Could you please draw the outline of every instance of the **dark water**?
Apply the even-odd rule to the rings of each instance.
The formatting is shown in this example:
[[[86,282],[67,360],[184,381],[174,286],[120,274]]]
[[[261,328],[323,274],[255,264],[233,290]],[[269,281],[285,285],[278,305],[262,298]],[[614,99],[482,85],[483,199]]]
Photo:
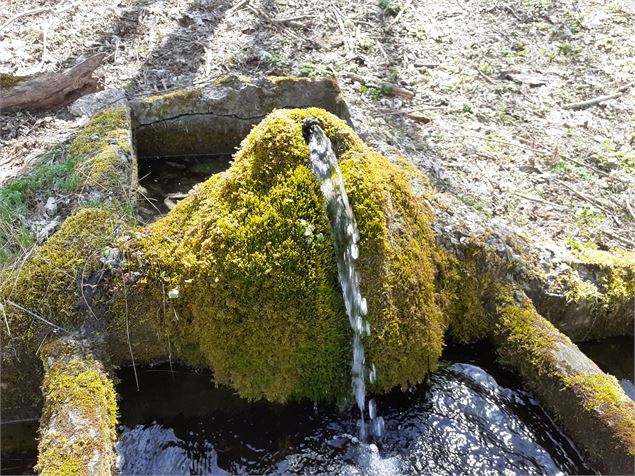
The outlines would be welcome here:
[[[430,382],[404,393],[396,392],[378,399],[386,424],[385,437],[368,445],[357,441],[357,411],[297,404],[275,405],[262,402],[248,403],[236,397],[226,389],[213,387],[208,374],[180,368],[173,373],[163,368],[145,369],[140,372],[141,392],[136,391],[131,369],[122,370],[118,390],[122,396],[122,426],[118,445],[120,470],[125,474],[364,474],[374,475],[425,474],[588,474],[593,472],[570,441],[528,393],[518,389],[516,378],[497,367],[492,361],[493,351],[478,347],[449,349],[444,356],[450,362],[432,375]]]
[[[138,173],[142,196],[139,201],[139,214],[150,223],[168,212],[171,206],[177,203],[197,184],[203,182],[213,175],[229,168],[232,156],[228,154],[211,154],[207,155],[168,157],[139,157],[138,162]]]
[[[620,384],[631,399],[635,400],[635,342],[633,337],[613,337],[596,341],[585,342],[577,344],[581,350],[599,366],[605,372],[614,375],[618,380]]]
[[[34,474],[33,468],[37,459],[37,443],[36,438],[39,424],[38,420],[23,421],[2,423],[0,432],[1,436],[0,448],[2,450],[0,458],[0,474],[4,475],[23,474]]]

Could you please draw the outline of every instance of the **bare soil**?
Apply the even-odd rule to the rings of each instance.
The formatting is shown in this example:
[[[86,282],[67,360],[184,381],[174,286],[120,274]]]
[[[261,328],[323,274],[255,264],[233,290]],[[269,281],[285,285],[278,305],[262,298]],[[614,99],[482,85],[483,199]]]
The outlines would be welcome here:
[[[541,243],[557,243],[570,248],[618,246],[635,250],[635,86],[617,97],[579,111],[564,106],[610,93],[635,80],[635,3],[631,0],[461,0],[440,2],[432,0],[325,0],[311,3],[288,0],[129,0],[95,1],[0,0],[0,73],[27,74],[64,69],[97,52],[111,53],[100,70],[105,88],[123,88],[132,96],[200,83],[231,72],[248,75],[332,75],[338,78],[358,132],[384,154],[404,153],[425,171],[439,189],[452,195],[486,219],[499,220]],[[25,172],[38,155],[70,140],[84,122],[64,110],[46,114],[0,115],[0,183]],[[3,27],[14,15],[45,7],[49,8],[22,16]]]

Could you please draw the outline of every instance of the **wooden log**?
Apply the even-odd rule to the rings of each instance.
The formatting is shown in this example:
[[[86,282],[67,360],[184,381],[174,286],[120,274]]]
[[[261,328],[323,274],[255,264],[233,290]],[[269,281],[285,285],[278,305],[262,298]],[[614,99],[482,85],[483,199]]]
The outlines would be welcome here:
[[[25,110],[35,111],[52,110],[62,107],[82,96],[97,91],[99,87],[98,78],[93,76],[94,71],[103,63],[106,53],[100,53],[87,59],[81,63],[65,71],[40,75],[28,79],[20,78],[15,84],[0,88],[0,112],[4,113]]]

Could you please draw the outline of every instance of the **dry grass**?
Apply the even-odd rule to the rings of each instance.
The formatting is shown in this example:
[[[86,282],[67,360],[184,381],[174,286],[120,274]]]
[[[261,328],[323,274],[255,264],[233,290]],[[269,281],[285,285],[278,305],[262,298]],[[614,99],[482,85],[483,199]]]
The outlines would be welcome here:
[[[60,69],[98,51],[113,53],[101,70],[105,87],[120,87],[132,94],[164,90],[235,72],[250,75],[276,74],[337,75],[358,129],[370,143],[385,153],[403,151],[443,189],[487,217],[500,219],[542,242],[556,241],[573,248],[621,246],[634,249],[635,219],[628,208],[635,208],[635,175],[634,126],[635,95],[632,89],[620,97],[582,111],[566,110],[563,105],[611,92],[635,78],[635,5],[629,0],[525,0],[497,1],[370,0],[303,2],[288,0],[252,0],[248,3],[226,0],[122,0],[111,2],[87,0],[60,14],[55,11],[68,4],[41,0],[3,1],[0,25],[17,13],[48,5],[54,10],[19,18],[6,28],[0,48],[0,71],[21,74]],[[15,174],[37,154],[69,138],[80,124],[64,110],[56,114],[3,116],[0,179]],[[414,99],[393,95],[383,82],[414,92]],[[412,120],[404,111],[417,111],[432,121]],[[351,78],[367,78],[365,87]]]

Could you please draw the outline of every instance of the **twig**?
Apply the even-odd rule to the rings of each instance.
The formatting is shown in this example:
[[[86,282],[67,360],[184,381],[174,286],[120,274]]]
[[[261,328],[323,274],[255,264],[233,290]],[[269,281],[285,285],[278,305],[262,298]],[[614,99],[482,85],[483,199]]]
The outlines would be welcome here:
[[[380,116],[399,115],[407,115],[425,111],[434,110],[440,110],[445,109],[449,106],[429,106],[421,107],[410,109],[388,110],[380,110],[379,114]]]
[[[352,52],[351,39],[350,41],[351,36],[348,31],[346,27],[342,16],[339,11],[338,7],[331,2],[330,3],[331,9],[340,30],[343,38],[344,44],[348,53]]]
[[[625,197],[625,204],[628,211],[633,220],[635,220],[635,213],[630,203],[630,197],[631,199],[630,191],[627,197]]]
[[[139,383],[133,352],[131,344],[129,328],[128,309],[127,292],[124,274],[121,272],[124,293],[125,311],[125,320],[127,339],[130,353],[132,361],[134,375],[137,388],[138,392],[140,388]]]
[[[523,21],[523,19],[516,13],[514,9],[513,9],[509,6],[504,6],[503,9],[507,11],[519,21]]]
[[[33,15],[45,12],[51,11],[53,9],[50,7],[42,7],[40,8],[30,9],[15,15],[7,20],[0,28],[0,32],[4,31],[8,26],[16,20],[25,16]]]
[[[374,78],[367,78],[351,72],[345,71],[339,72],[340,76],[348,78],[358,82],[364,85],[371,83],[375,83],[381,86],[385,86],[389,91],[389,93],[398,96],[404,97],[408,99],[412,99],[416,94],[412,91],[408,90],[395,85],[395,84],[384,81]]]
[[[568,209],[568,207],[545,200],[538,197],[534,197],[517,192],[512,192],[512,194],[530,201],[532,201],[552,206],[555,208],[563,211]]]
[[[556,183],[560,184],[566,188],[579,198],[592,204],[599,208],[600,210],[604,211],[607,215],[611,215],[611,212],[603,205],[599,202],[593,198],[586,195],[578,191],[574,188],[567,184],[563,181],[555,179]]]
[[[9,25],[18,19],[26,16],[33,15],[46,12],[51,12],[59,14],[67,11],[79,5],[79,1],[69,4],[58,9],[54,9],[51,7],[43,7],[31,9],[20,13],[15,15],[7,20],[0,28],[0,32],[4,31]]]
[[[481,71],[480,67],[478,67],[476,68],[479,75],[484,79],[491,84],[496,84],[495,82],[482,71]]]
[[[470,137],[508,145],[543,155],[547,155],[549,150],[543,145],[543,150],[533,147],[526,146],[514,142],[506,141],[474,135],[465,135],[465,137]],[[601,175],[623,182],[619,177],[613,176],[601,170],[565,155],[558,154],[564,159],[583,167],[587,168]],[[558,153],[557,149],[554,153]]]
[[[465,134],[464,137],[470,137],[491,142],[495,142],[516,147],[520,149],[526,150],[541,154],[545,153],[544,151],[534,148],[526,146],[513,142],[496,139],[477,135],[473,135]]]
[[[635,247],[635,242],[626,238],[624,238],[609,231],[602,229],[601,232],[614,239],[618,241],[620,241],[633,247]]]
[[[607,95],[597,97],[589,100],[573,103],[566,104],[562,107],[565,109],[578,110],[586,109],[606,101],[618,98],[635,85],[635,80],[617,89],[614,93]]]
[[[0,309],[2,312],[6,326],[7,330],[8,336],[11,337],[11,333],[10,330],[7,316],[4,308],[4,304],[0,303]]]
[[[11,305],[33,317],[47,324],[57,330],[67,333],[70,333],[67,330],[51,322],[31,311],[10,300],[5,301]]]
[[[409,8],[412,3],[412,0],[408,0],[401,8],[395,17],[392,21],[388,26],[388,28],[392,28],[401,18],[401,17],[405,11]]]
[[[246,5],[250,3],[250,0],[241,0],[235,5],[229,9],[228,9],[226,13],[228,14],[232,14]]]
[[[610,174],[594,167],[572,158],[568,156],[562,155],[563,158],[582,167],[592,170],[600,175],[607,177],[610,177]],[[619,177],[618,180],[620,180]]]
[[[50,23],[50,16],[49,18],[49,22],[47,22],[45,27],[42,28],[43,38],[43,42],[41,59],[40,63],[39,70],[42,70],[44,67],[47,51],[47,34]]]

